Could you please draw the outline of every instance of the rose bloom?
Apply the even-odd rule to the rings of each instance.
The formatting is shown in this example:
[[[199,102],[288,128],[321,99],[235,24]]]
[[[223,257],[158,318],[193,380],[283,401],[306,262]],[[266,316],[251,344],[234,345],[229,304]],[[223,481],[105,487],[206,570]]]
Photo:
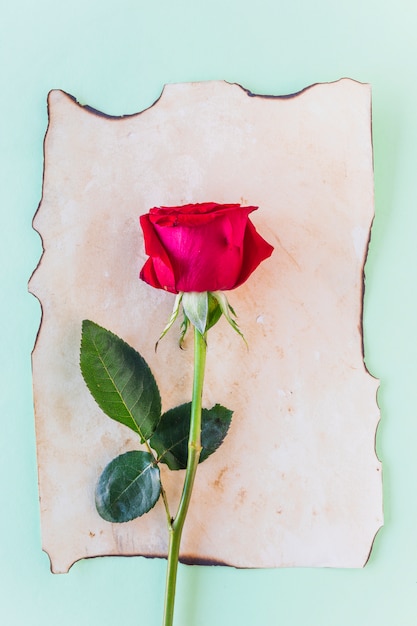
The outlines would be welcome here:
[[[140,273],[140,278],[155,288],[163,289],[173,293],[184,292],[197,292],[230,290],[242,284],[263,260],[272,255],[273,247],[260,236],[249,218],[249,214],[258,208],[254,206],[243,207],[238,204],[218,204],[209,202],[172,207],[151,208],[149,213],[140,217],[140,223],[144,234],[145,250],[149,257]]]

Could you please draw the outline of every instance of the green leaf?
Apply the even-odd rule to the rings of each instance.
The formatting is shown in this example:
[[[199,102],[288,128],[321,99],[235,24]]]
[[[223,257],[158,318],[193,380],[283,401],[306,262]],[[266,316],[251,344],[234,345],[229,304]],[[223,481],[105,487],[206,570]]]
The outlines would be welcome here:
[[[160,422],[150,442],[153,449],[157,452],[159,461],[165,463],[171,470],[186,469],[188,453],[188,443],[191,409],[191,402],[176,407],[163,414]],[[233,411],[217,404],[210,409],[202,409],[202,422],[201,439],[202,449],[200,457],[200,463],[210,456],[222,443],[228,431],[231,422]]]
[[[106,466],[99,479],[96,489],[95,497],[97,511],[105,521],[120,523],[129,521],[141,516],[153,508],[160,496],[161,488],[159,468],[155,465],[152,455],[143,451],[130,451],[115,458]]]
[[[202,462],[218,449],[223,442],[228,432],[231,423],[233,412],[220,404],[216,404],[210,409],[202,409],[202,431],[201,435],[202,451],[200,457],[200,462]]]
[[[138,352],[121,339],[109,331],[88,320],[84,320],[82,326],[82,333],[80,363],[81,371],[88,388],[99,406],[109,417],[129,427],[139,435],[142,442],[148,439],[153,433],[160,419],[161,413],[161,402],[158,388],[151,371],[145,361]]]

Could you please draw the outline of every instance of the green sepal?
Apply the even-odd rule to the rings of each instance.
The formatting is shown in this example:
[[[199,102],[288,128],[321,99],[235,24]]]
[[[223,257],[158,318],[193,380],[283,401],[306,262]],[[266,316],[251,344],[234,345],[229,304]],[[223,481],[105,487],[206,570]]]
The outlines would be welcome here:
[[[208,292],[208,313],[206,327],[206,332],[211,328],[218,322],[222,315],[222,311],[218,301],[212,292]]]
[[[150,441],[150,445],[156,452],[158,456],[158,462],[163,462],[172,470],[185,469],[187,465],[189,430],[190,426],[191,402],[178,406],[164,413],[156,430]],[[201,463],[217,450],[226,436],[232,419],[233,411],[217,404],[210,409],[202,409],[201,436],[201,442],[202,448],[199,462]]]
[[[205,334],[209,310],[208,299],[208,292],[184,292],[182,300],[182,304],[185,316],[202,335]]]
[[[182,350],[184,340],[190,324],[190,322],[186,315],[184,311],[183,312],[183,320],[181,324],[180,337],[178,344],[179,342],[179,346]]]
[[[169,330],[177,318],[180,308],[181,303],[183,296],[183,292],[179,292],[176,296],[174,303],[173,310],[169,319],[158,340],[155,345],[155,352],[157,348],[160,341],[166,334]]]
[[[152,435],[161,417],[161,401],[157,384],[149,367],[141,355],[124,341],[109,331],[88,320],[83,320],[82,331],[80,362],[81,371],[88,388],[99,406],[109,417],[127,426],[137,433],[143,442]]]
[[[159,498],[161,491],[160,472],[151,454],[143,451],[130,451],[115,458],[107,465],[101,475],[97,484],[95,495],[96,508],[101,517],[107,521],[115,523],[127,522],[143,515],[153,508]]]
[[[217,301],[222,313],[235,332],[239,334],[244,341],[247,347],[246,340],[237,323],[235,319],[233,319],[237,317],[235,311],[229,303],[225,294],[221,291],[209,292]]]
[[[207,302],[208,306],[206,320],[206,324],[204,332],[205,333],[216,324],[222,315],[222,311],[220,306],[217,300],[212,296],[211,292],[207,292]],[[183,307],[183,320],[181,326],[181,332],[179,342],[180,347],[182,348],[183,342],[187,331],[191,323]]]

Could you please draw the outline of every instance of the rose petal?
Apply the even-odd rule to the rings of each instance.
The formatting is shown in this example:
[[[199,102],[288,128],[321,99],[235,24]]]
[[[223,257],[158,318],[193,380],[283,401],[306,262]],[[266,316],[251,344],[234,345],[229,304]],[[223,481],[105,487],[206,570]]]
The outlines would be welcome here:
[[[259,265],[261,262],[270,257],[274,249],[275,248],[260,236],[252,222],[248,220],[246,228],[243,246],[245,250],[245,253],[239,277],[235,285],[236,287],[244,283],[247,279]]]
[[[242,207],[238,204],[220,204],[210,202],[172,207],[154,207],[141,220],[145,241],[146,252],[150,257],[142,269],[141,278],[156,288],[162,288],[174,293],[185,292],[223,291],[232,289],[245,281],[259,264],[271,254],[273,249],[258,233],[249,219],[249,214],[259,208],[255,206]]]
[[[169,257],[160,241],[156,232],[149,219],[149,215],[141,215],[140,222],[144,234],[145,246],[145,251],[150,257],[145,264],[140,273],[140,278],[152,286],[158,288],[164,289],[173,293],[177,293],[175,286],[175,279],[172,266]]]
[[[177,291],[210,291],[225,290],[233,288],[240,274],[243,254],[243,243],[248,212],[232,209],[217,216],[209,222],[194,227],[183,226],[168,228],[156,224],[155,229],[165,250],[170,258],[175,278],[175,283]]]

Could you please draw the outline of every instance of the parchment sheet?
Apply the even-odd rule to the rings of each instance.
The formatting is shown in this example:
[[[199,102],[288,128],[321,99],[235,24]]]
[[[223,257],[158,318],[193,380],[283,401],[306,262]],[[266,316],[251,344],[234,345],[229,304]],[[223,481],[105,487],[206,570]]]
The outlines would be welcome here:
[[[199,467],[193,498],[184,533],[181,556],[184,561],[260,568],[295,566],[361,567],[366,563],[375,533],[382,524],[381,467],[373,446],[379,415],[376,399],[378,383],[364,368],[362,348],[363,271],[373,213],[373,184],[370,86],[346,79],[334,83],[315,85],[291,97],[256,97],[235,84],[212,82],[167,85],[155,105],[133,116],[113,118],[79,105],[72,97],[57,89],[48,95],[49,124],[46,136],[43,196],[33,224],[43,239],[44,253],[29,285],[42,304],[42,320],[33,355],[33,371],[43,548],[49,554],[53,572],[65,572],[77,559],[101,555],[167,556],[166,518],[160,502],[148,515],[127,524],[110,524],[99,517],[94,506],[94,486],[105,465],[118,454],[140,446],[131,431],[104,416],[91,397],[78,370],[81,320],[90,319],[120,335],[145,357],[159,382],[164,410],[191,399],[192,349],[178,350],[178,327],[164,338],[155,354],[154,345],[171,312],[174,297],[143,284],[137,277],[145,258],[138,217],[154,206],[209,201],[258,205],[252,222],[276,250],[242,287],[228,294],[249,345],[249,350],[223,319],[210,333],[204,403],[207,408],[218,402],[234,410],[232,427],[222,447]],[[162,473],[173,509],[181,489],[183,473]]]

